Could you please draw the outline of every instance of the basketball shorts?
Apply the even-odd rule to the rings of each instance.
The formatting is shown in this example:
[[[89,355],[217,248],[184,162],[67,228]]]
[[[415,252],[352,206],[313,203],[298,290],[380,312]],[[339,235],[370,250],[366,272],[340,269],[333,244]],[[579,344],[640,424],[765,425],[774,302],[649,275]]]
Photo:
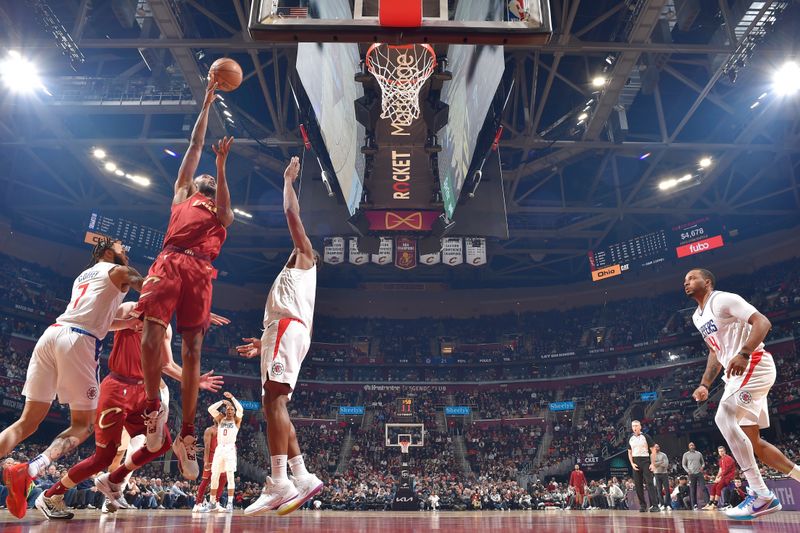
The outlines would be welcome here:
[[[237,469],[237,455],[235,447],[226,447],[218,446],[215,451],[213,458],[211,471],[213,475],[224,472],[235,472]]]
[[[184,253],[167,251],[161,253],[152,265],[144,282],[138,303],[131,315],[160,324],[166,328],[175,313],[177,317],[177,331],[181,333],[200,329],[204,332],[208,329],[210,322],[210,312],[213,288],[211,283],[216,277],[216,271],[210,262],[193,257]]]
[[[95,438],[96,446],[102,448],[113,447],[117,450],[129,448],[127,440],[147,433],[144,423],[144,415],[146,396],[143,381],[123,380],[112,374],[105,377],[100,387],[100,397],[95,422]],[[160,390],[162,403],[165,407],[169,405],[169,392],[165,385]],[[123,434],[127,432],[127,439]]]
[[[761,429],[769,427],[768,394],[776,379],[776,368],[771,353],[763,351],[759,351],[751,354],[750,363],[743,375],[727,380],[720,404],[724,402],[735,402],[736,420],[737,424],[741,426],[758,425]]]
[[[293,390],[298,379],[302,363],[310,347],[311,341],[309,331],[301,321],[291,318],[284,318],[269,323],[262,336],[261,371],[262,386],[268,381],[287,384]]]
[[[97,407],[99,391],[99,373],[98,364],[102,343],[97,338],[66,325],[51,325],[44,332],[35,345],[27,370],[26,380],[22,392],[28,401],[51,403],[57,397],[60,404],[68,404],[72,410],[92,410]]]

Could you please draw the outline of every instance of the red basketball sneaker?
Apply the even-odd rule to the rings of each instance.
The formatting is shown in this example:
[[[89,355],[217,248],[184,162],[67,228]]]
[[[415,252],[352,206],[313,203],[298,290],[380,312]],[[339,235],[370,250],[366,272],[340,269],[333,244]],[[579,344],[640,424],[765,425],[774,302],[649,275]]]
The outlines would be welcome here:
[[[28,490],[33,480],[28,473],[28,463],[21,463],[5,467],[3,471],[3,480],[7,488],[8,492],[6,503],[9,511],[17,518],[22,518],[26,515]]]

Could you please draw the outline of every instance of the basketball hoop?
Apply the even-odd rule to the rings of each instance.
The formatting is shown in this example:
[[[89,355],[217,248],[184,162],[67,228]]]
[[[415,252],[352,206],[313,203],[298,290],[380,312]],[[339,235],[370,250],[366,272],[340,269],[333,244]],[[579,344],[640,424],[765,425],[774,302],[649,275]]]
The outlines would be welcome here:
[[[401,440],[399,443],[401,449],[401,453],[404,454],[408,454],[411,443],[410,441]]]
[[[391,45],[383,43],[374,43],[368,50],[365,63],[367,68],[376,79],[382,90],[382,110],[381,119],[390,119],[393,125],[410,126],[420,115],[419,95],[423,86],[432,74],[437,64],[435,52],[432,46],[427,44]]]

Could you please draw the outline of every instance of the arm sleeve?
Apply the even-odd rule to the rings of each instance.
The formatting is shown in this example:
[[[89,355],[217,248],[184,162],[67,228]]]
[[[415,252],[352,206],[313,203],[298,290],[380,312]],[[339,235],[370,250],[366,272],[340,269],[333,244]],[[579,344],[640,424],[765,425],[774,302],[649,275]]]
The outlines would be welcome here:
[[[232,395],[230,399],[234,405],[235,411],[235,415],[236,417],[241,419],[243,416],[243,408],[239,401],[234,397]]]
[[[714,303],[720,314],[726,314],[743,321],[747,322],[754,313],[758,312],[756,308],[745,300],[739,295],[731,293],[722,293],[715,299]]]
[[[224,399],[219,401],[213,404],[208,407],[208,411],[211,416],[214,417],[218,416],[220,414],[218,411],[219,407],[224,403]]]

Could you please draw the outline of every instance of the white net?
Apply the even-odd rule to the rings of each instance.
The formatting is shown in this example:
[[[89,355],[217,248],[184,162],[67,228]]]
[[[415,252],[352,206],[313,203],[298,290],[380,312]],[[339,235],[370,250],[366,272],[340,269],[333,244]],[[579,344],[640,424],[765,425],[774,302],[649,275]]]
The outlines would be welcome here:
[[[423,44],[401,45],[397,46],[377,43],[371,46],[367,53],[366,60],[367,67],[379,83],[382,91],[382,119],[389,119],[394,125],[409,126],[420,114],[419,94],[423,86],[432,73],[436,65],[436,55],[431,45]]]

